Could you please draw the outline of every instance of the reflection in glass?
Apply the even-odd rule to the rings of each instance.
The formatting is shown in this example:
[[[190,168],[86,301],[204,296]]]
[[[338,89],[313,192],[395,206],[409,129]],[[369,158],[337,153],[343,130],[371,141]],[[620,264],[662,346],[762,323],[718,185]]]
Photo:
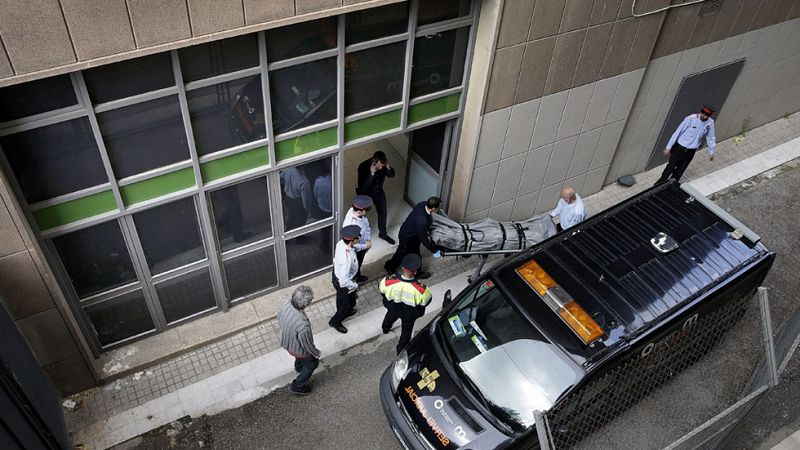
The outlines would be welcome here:
[[[245,182],[214,191],[209,194],[211,199],[214,219],[216,226],[220,249],[224,252],[243,245],[270,237],[272,233],[267,186],[265,178],[257,178]]]
[[[288,231],[318,220],[331,216],[331,203],[332,195],[329,184],[324,183],[326,178],[331,176],[330,159],[326,158],[286,169],[280,171],[280,175],[282,203],[285,230]]]
[[[83,75],[92,103],[98,104],[176,85],[169,51],[84,70]]]
[[[108,180],[93,133],[87,118],[80,118],[3,137],[0,137],[0,142],[12,169],[28,202],[32,203],[104,183]]]
[[[216,303],[208,267],[199,270],[156,284],[155,287],[164,313],[165,319],[168,324],[199,312],[214,308]]]
[[[329,58],[276,70],[270,72],[270,86],[273,126],[275,134],[281,133],[323,122],[336,118],[336,58]]]
[[[330,17],[301,23],[266,31],[267,58],[271,62],[318,52],[336,47],[337,41],[336,17]]]
[[[213,76],[258,66],[259,62],[257,38],[256,34],[245,35],[184,48],[179,50],[179,56],[182,75],[185,82],[195,81]]]
[[[84,311],[88,317],[96,333],[101,346],[106,346],[122,340],[155,329],[154,324],[146,304],[141,289],[106,301],[85,307]]]
[[[203,259],[205,255],[193,199],[190,197],[133,214],[134,220],[145,256],[153,275],[185,265]]]
[[[407,31],[408,25],[408,3],[403,2],[376,8],[371,8],[346,14],[345,19],[345,39],[346,45],[362,42],[379,38],[403,33]]]
[[[405,58],[405,42],[397,43],[346,54],[345,85],[345,114],[350,115],[400,101],[402,94]]]
[[[130,256],[117,221],[110,221],[56,237],[52,239],[62,262],[79,298],[83,298],[133,282],[137,280]]]
[[[266,137],[263,102],[260,75],[209,86],[186,92],[196,147],[199,155],[203,155]]]
[[[10,86],[0,89],[0,122],[8,121],[63,108],[77,104],[77,98],[70,79],[70,75],[62,75]]]
[[[223,262],[230,300],[235,300],[277,285],[277,278],[274,247],[270,246]]]
[[[469,38],[469,27],[467,27],[416,38],[414,48],[411,88],[412,98],[458,86],[462,83],[466,54]]]
[[[177,96],[170,96],[104,112],[97,115],[103,138],[116,176],[122,178],[177,162],[190,159],[187,140]]]
[[[286,241],[288,275],[290,280],[326,267],[331,266],[333,255],[331,250],[332,246],[332,227],[329,226]]]
[[[438,0],[434,1],[423,1],[419,2],[418,19],[418,26],[466,16],[470,13],[471,0]]]

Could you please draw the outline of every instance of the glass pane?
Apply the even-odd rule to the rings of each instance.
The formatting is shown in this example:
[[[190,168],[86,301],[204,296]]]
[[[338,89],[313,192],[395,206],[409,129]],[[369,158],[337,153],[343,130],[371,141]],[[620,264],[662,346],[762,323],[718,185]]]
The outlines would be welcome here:
[[[85,307],[84,310],[89,319],[101,345],[106,346],[122,340],[154,329],[154,323],[148,310],[141,289],[100,303]]]
[[[322,60],[306,63],[270,72],[270,86],[273,126],[276,135],[277,134],[308,126],[336,118],[336,58],[330,58]]]
[[[52,241],[79,297],[83,298],[127,284],[137,280],[130,256],[117,221],[110,221],[54,238]]]
[[[133,217],[146,258],[153,275],[191,263],[205,257],[204,250],[194,205],[193,198],[189,197],[134,214]]]
[[[332,227],[329,226],[320,230],[316,230],[306,234],[287,241],[286,242],[288,274],[290,280],[312,272],[325,267],[331,266],[333,257],[332,248]]]
[[[381,7],[368,9],[346,14],[345,19],[346,23],[345,30],[345,37],[346,45],[371,40],[382,37],[399,34],[406,32],[408,27],[408,3],[400,3]]]
[[[203,155],[266,137],[263,102],[260,75],[254,76],[193,90],[187,92],[188,105],[192,123],[192,129],[198,154]]]
[[[88,119],[80,118],[69,121],[47,126],[0,138],[0,142],[27,201],[32,203],[104,183],[108,180]]]
[[[320,160],[289,168],[280,171],[280,179],[282,190],[282,204],[285,230],[288,231],[324,218],[331,217],[332,212],[331,167],[329,158]]]
[[[336,21],[335,16],[302,23],[266,31],[267,58],[271,62],[313,53],[333,48],[337,46]]]
[[[167,323],[173,322],[199,312],[215,307],[216,303],[208,267],[199,270],[159,283],[155,285],[161,306]]]
[[[458,86],[462,83],[466,54],[469,38],[469,27],[438,33],[433,35],[416,38],[414,48],[411,93],[412,98]]]
[[[175,80],[169,51],[157,54],[120,62],[87,70],[82,73],[93,104],[103,103],[175,85]]]
[[[117,109],[102,113],[97,116],[101,131],[116,177],[122,178],[177,162],[190,159],[187,140],[177,96],[166,97]]]
[[[69,75],[62,75],[10,86],[0,89],[0,122],[8,121],[74,105],[78,103]]]
[[[257,34],[252,34],[246,35],[185,48],[179,50],[179,57],[182,75],[185,82],[198,80],[259,65]]]
[[[402,96],[403,81],[405,61],[405,41],[348,54],[344,57],[346,62],[345,79],[345,114],[349,115],[400,101]]]
[[[220,247],[223,252],[243,245],[270,237],[272,233],[268,193],[265,178],[259,178],[214,191],[210,193],[214,218]]]
[[[277,279],[274,247],[270,246],[224,262],[224,268],[230,299],[234,300],[277,285]]]
[[[418,21],[419,26],[432,23],[456,18],[466,16],[470,13],[471,0],[438,0],[434,1],[423,1],[419,2]]]

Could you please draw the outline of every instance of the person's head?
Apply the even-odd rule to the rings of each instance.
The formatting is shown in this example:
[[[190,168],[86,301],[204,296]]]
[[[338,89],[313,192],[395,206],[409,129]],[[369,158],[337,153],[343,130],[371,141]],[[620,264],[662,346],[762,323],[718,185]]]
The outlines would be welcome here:
[[[352,205],[354,213],[357,217],[362,217],[366,216],[373,205],[373,200],[371,197],[364,195],[358,195],[353,198]]]
[[[305,285],[299,285],[293,292],[290,300],[292,305],[296,310],[301,311],[305,309],[311,302],[313,298],[313,292],[311,288]]]
[[[419,255],[413,254],[408,254],[403,257],[401,262],[402,274],[403,277],[408,279],[413,278],[421,266],[421,259]]]
[[[346,245],[352,245],[352,243],[358,240],[360,236],[360,227],[357,225],[348,225],[343,227],[341,231],[341,236]]]
[[[374,164],[378,170],[382,169],[387,163],[387,158],[386,154],[382,151],[381,152],[380,150],[375,152],[372,158],[373,166]]]
[[[576,194],[574,189],[568,186],[566,186],[560,190],[560,198],[564,200],[566,203],[571,204],[576,201]]]
[[[441,200],[437,197],[433,196],[428,199],[426,203],[426,207],[429,213],[432,214],[436,213],[440,208],[441,206]]]
[[[711,107],[705,106],[700,110],[699,117],[702,121],[707,121],[715,112]]]

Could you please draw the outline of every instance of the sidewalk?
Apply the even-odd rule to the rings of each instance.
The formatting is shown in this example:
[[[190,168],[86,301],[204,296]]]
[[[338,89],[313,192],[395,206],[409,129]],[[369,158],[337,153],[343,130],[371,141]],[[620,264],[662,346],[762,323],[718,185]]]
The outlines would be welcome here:
[[[109,447],[187,415],[195,416],[214,413],[250,402],[287,383],[293,373],[292,360],[278,346],[278,325],[274,319],[259,325],[95,389],[78,394],[69,398],[79,404],[79,408],[66,412],[67,425],[75,444],[84,444],[91,449]],[[740,143],[731,139],[718,144],[716,161],[708,162],[705,152],[698,154],[684,177],[696,188],[709,195],[800,157],[800,113],[751,131]],[[316,340],[324,355],[336,355],[364,341],[380,336],[380,324],[383,312],[377,292],[377,282],[369,282],[360,290],[359,313],[346,324],[350,332],[343,336],[327,327],[327,320],[335,309],[333,297],[316,301],[309,309]],[[454,294],[466,285],[466,277],[475,267],[477,259],[444,259],[426,261],[434,275],[429,281],[436,302],[428,310],[430,317],[439,310],[445,289],[452,289]],[[616,185],[607,186],[599,193],[583,198],[591,215],[650,187],[658,177],[663,167],[636,175],[636,185],[626,188]],[[381,265],[379,261],[367,267],[365,273],[373,280],[379,279]]]

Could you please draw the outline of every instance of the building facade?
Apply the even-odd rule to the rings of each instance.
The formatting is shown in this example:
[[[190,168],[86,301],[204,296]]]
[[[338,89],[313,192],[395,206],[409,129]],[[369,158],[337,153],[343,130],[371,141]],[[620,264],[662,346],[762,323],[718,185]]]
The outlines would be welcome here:
[[[0,18],[0,193],[0,296],[53,383],[64,393],[86,389],[101,378],[91,362],[106,352],[329,272],[332,246],[351,190],[343,161],[362,144],[409,135],[419,144],[407,151],[406,200],[437,194],[444,198],[449,215],[467,221],[480,219],[517,220],[551,208],[564,184],[587,196],[624,174],[637,173],[658,164],[664,137],[676,120],[707,102],[718,108],[717,137],[722,140],[800,109],[800,0],[712,0],[672,6],[668,0],[418,0],[406,1],[292,0],[270,1],[140,0],[93,2],[86,0],[10,0]]]

